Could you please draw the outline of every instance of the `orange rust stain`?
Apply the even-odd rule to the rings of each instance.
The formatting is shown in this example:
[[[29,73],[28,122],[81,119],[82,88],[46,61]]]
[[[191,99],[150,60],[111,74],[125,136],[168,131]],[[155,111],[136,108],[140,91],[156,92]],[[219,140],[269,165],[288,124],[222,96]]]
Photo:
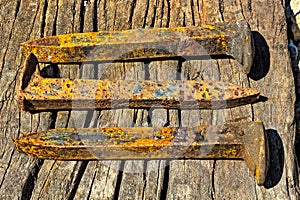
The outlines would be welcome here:
[[[142,153],[150,153],[162,148],[168,146],[172,145],[172,140],[174,137],[175,132],[176,134],[175,128],[164,127],[160,130],[162,131],[157,131],[154,135],[154,139],[153,137],[149,138],[140,138],[136,140],[126,142],[120,147],[125,149],[126,150]]]
[[[221,36],[219,36],[217,40],[217,46],[222,48],[222,52],[227,52],[228,50],[228,40],[227,36],[223,35]]]

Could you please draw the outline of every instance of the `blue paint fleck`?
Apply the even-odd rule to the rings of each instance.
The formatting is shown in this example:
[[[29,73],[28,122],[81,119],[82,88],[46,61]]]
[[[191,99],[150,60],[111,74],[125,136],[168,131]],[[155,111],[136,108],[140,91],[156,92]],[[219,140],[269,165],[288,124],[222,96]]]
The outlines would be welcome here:
[[[133,89],[133,91],[134,89],[133,94],[140,94],[140,91],[144,89],[141,84],[136,85]]]
[[[165,95],[165,91],[160,88],[155,88],[155,97],[158,98],[156,97],[161,97]]]

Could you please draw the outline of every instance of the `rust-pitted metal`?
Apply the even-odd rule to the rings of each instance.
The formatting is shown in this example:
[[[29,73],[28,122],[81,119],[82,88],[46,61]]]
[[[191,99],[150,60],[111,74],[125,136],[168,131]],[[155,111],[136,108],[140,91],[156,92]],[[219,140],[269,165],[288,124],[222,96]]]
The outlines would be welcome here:
[[[252,45],[251,32],[246,22],[236,22],[219,24],[213,26],[168,28],[139,29],[123,31],[88,33],[80,33],[47,37],[26,42],[22,44],[22,51],[26,58],[25,65],[21,73],[18,98],[21,108],[30,112],[38,112],[52,110],[92,109],[137,108],[211,109],[218,109],[229,108],[257,102],[259,97],[259,91],[229,83],[219,81],[169,80],[164,82],[119,80],[115,81],[105,80],[75,79],[59,78],[59,69],[45,68],[41,71],[39,67],[39,62],[54,63],[67,63],[97,61],[129,61],[145,59],[178,58],[206,58],[210,55],[214,58],[228,57],[236,59],[247,74],[250,70],[254,53]],[[235,123],[211,126],[185,127],[142,127],[126,128],[118,127],[96,128],[60,128],[43,131],[19,137],[13,139],[18,151],[42,159],[69,160],[135,159],[168,159],[172,158],[213,159],[244,159],[250,171],[256,178],[258,185],[262,185],[265,180],[268,168],[268,147],[263,125],[259,120],[253,122]],[[46,74],[50,70],[52,75]]]
[[[213,126],[183,127],[154,127],[132,128],[117,128],[113,127],[107,128],[80,128],[76,129],[70,128],[64,128],[49,130],[31,134],[21,137],[15,138],[14,142],[18,150],[28,155],[44,159],[69,160],[88,160],[111,159],[154,159],[177,158],[210,159],[244,159],[250,170],[255,176],[259,185],[263,184],[266,176],[268,163],[268,155],[265,134],[263,124],[259,121],[254,122],[236,123]]]
[[[66,63],[93,61],[124,61],[140,59],[151,59],[180,57],[189,58],[198,58],[210,56],[228,56],[237,60],[246,73],[249,73],[252,65],[254,53],[254,49],[252,45],[252,36],[247,22],[243,21],[237,22],[230,22],[211,25],[205,25],[201,27],[154,28],[148,29],[139,29],[120,31],[109,31],[82,33],[77,33],[46,37],[29,41],[22,44],[22,53],[26,56],[32,53],[37,56],[39,62]]]
[[[146,81],[137,81],[119,80],[115,81],[101,80],[77,79],[73,80],[65,78],[43,78],[40,74],[39,66],[36,59],[32,53],[27,58],[23,72],[23,77],[21,84],[19,98],[19,103],[23,109],[32,112],[36,111],[57,110],[84,109],[100,109],[123,108],[169,108],[192,109],[214,109],[229,108],[257,102],[259,95],[259,91],[253,89],[235,85],[229,83],[218,81],[171,80],[163,82]]]

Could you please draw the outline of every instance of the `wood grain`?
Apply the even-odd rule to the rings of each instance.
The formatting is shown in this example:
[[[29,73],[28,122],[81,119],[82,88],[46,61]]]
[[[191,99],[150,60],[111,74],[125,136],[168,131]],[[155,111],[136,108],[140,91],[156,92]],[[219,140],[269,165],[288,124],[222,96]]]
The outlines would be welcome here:
[[[233,0],[214,1],[202,0],[181,1],[155,0],[90,0],[85,7],[83,1],[15,1],[1,0],[0,5],[0,25],[2,32],[0,39],[0,73],[1,77],[0,138],[0,199],[299,199],[298,175],[294,152],[295,127],[294,122],[294,104],[295,100],[294,83],[287,46],[286,26],[283,1]],[[217,111],[208,111],[148,110],[136,110],[124,109],[115,111],[83,112],[78,111],[36,114],[32,115],[19,110],[15,93],[20,70],[24,60],[19,49],[20,43],[33,38],[64,33],[109,30],[123,30],[135,28],[170,27],[196,25],[241,19],[246,19],[255,33],[259,45],[254,69],[248,77],[240,69],[238,63],[231,59],[182,62],[183,61],[160,61],[148,63],[119,63],[101,64],[94,66],[83,65],[75,70],[65,70],[61,67],[63,75],[67,77],[85,77],[134,80],[202,79],[222,80],[258,89],[268,100],[252,106],[249,105],[237,108]],[[249,172],[244,162],[228,160],[181,160],[74,162],[44,161],[31,158],[15,152],[11,138],[21,134],[55,127],[140,126],[160,126],[220,124],[237,120],[263,120],[270,140],[271,160],[269,175],[264,187],[258,187],[253,176]]]

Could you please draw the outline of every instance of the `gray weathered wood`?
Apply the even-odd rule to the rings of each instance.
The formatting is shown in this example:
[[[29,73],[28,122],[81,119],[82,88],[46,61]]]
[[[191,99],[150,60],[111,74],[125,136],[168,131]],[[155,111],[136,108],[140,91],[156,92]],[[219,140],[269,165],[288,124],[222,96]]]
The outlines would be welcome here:
[[[295,163],[294,146],[295,129],[294,124],[294,103],[295,99],[293,78],[287,48],[286,26],[283,1],[275,0],[271,2],[254,0],[246,1],[232,0],[215,1],[143,0],[90,0],[84,8],[84,1],[24,1],[15,1],[1,0],[0,5],[0,25],[2,32],[0,39],[0,78],[0,99],[0,199],[151,199],[298,199],[299,188]],[[264,38],[270,53],[270,64],[268,72],[260,77],[252,79],[245,75],[234,60],[194,61],[156,61],[146,65],[142,63],[83,65],[79,71],[79,66],[60,66],[63,77],[69,77],[123,79],[142,80],[146,78],[154,80],[181,79],[210,79],[227,81],[259,89],[269,100],[260,103],[227,110],[213,111],[133,110],[126,109],[113,111],[82,112],[78,111],[36,114],[32,115],[20,111],[17,104],[16,91],[18,76],[24,59],[19,50],[19,44],[27,40],[48,35],[85,31],[112,30],[122,30],[134,28],[171,27],[203,24],[246,19],[257,36]],[[178,160],[124,161],[74,162],[42,161],[15,152],[11,138],[21,134],[55,127],[138,126],[165,125],[184,125],[219,124],[236,120],[260,119],[264,121],[269,136],[272,141],[272,157],[271,168],[265,186],[259,187],[243,161],[221,160]],[[262,62],[258,64],[256,73],[260,74],[266,66]]]

